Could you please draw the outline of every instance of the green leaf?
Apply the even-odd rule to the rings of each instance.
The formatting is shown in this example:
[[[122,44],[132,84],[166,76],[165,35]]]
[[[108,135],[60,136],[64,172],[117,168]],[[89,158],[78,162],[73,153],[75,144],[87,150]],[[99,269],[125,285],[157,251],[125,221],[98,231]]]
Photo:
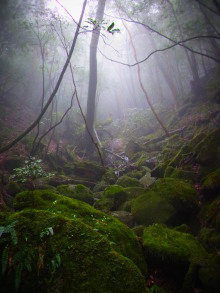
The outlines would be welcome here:
[[[52,227],[49,227],[48,229],[52,236],[53,234],[54,236],[54,232]]]

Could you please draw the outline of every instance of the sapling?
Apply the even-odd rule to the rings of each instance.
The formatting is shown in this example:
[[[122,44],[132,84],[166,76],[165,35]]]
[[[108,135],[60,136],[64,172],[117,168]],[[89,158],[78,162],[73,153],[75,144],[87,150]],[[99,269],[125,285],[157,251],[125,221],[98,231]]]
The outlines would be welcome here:
[[[10,176],[10,179],[15,181],[18,182],[25,183],[29,183],[32,191],[35,187],[35,185],[34,181],[39,178],[48,178],[54,175],[54,174],[46,172],[43,168],[42,165],[42,161],[41,159],[37,159],[34,157],[30,157],[29,160],[25,160],[25,165],[22,167],[13,169],[14,174]]]

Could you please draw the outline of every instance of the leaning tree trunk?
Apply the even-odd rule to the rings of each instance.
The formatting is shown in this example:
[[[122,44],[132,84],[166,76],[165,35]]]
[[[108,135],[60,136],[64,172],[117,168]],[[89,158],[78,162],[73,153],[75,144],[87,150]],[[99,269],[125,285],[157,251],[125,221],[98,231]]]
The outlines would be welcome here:
[[[95,105],[97,85],[97,50],[99,39],[101,26],[100,28],[99,24],[103,18],[106,0],[99,0],[96,15],[96,21],[97,25],[94,29],[92,35],[90,46],[90,66],[89,83],[87,103],[87,111],[86,118],[88,129],[86,129],[85,133],[86,145],[86,149],[88,153],[92,153],[94,149],[94,141],[97,140],[99,144],[99,142],[95,129],[94,125],[95,121]]]

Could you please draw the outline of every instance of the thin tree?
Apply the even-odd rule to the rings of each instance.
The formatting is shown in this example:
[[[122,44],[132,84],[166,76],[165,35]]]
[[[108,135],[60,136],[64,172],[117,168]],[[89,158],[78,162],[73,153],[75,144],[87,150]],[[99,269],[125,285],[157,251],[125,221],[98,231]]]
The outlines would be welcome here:
[[[46,112],[48,108],[53,100],[59,88],[62,81],[67,68],[73,53],[79,33],[80,28],[84,14],[87,2],[87,0],[84,0],[84,1],[80,17],[75,34],[68,56],[61,72],[55,87],[47,102],[42,110],[40,114],[34,122],[21,134],[14,140],[7,145],[0,149],[0,154],[8,150],[16,144],[35,128]]]
[[[100,142],[96,133],[94,123],[95,125],[95,105],[97,85],[97,49],[100,35],[101,25],[103,18],[105,7],[106,0],[99,0],[98,3],[95,20],[96,25],[93,31],[90,46],[90,65],[89,82],[88,93],[87,104],[87,108],[86,119],[88,127],[85,131],[86,149],[88,153],[92,153],[94,149],[94,145],[92,139],[97,141],[100,145]]]
[[[144,94],[149,106],[152,111],[153,114],[160,125],[164,131],[166,135],[167,136],[169,137],[170,135],[166,127],[156,112],[148,94],[143,84],[141,76],[141,69],[139,64],[138,63],[137,68],[138,78],[140,86]],[[134,53],[135,60],[137,63],[137,55],[135,46],[133,41],[132,36],[127,26],[123,20],[122,22],[125,28],[128,33],[131,45]]]

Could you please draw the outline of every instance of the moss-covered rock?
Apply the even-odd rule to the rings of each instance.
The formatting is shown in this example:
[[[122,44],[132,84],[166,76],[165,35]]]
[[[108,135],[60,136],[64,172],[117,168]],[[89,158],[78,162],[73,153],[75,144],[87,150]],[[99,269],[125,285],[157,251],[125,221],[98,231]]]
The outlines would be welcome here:
[[[10,196],[15,196],[16,194],[17,193],[21,191],[21,187],[19,186],[17,182],[11,181],[6,185],[6,186],[5,188],[8,194],[12,195]]]
[[[185,262],[189,263],[194,260],[202,259],[208,255],[204,248],[192,234],[180,232],[169,228],[163,225],[157,224],[153,225],[145,228],[143,236],[143,245],[145,253],[147,258],[152,260],[158,258],[162,263],[165,262],[172,264],[173,263],[178,263]]]
[[[220,188],[220,169],[217,169],[217,170],[209,174],[204,178],[203,179],[202,188],[203,192],[204,192],[212,197],[214,197],[219,194]]]
[[[208,204],[204,205],[200,213],[200,220],[203,226],[206,227],[214,228],[218,228],[218,224],[220,212],[220,196],[215,200]]]
[[[100,181],[104,173],[104,169],[100,165],[93,163],[89,161],[85,161],[83,162],[75,163],[72,165],[73,169],[73,174],[74,174],[76,178],[80,178],[87,179],[88,181],[92,181],[95,182]]]
[[[206,248],[208,251],[216,253],[220,248],[220,233],[216,229],[204,227],[204,228],[201,229],[198,235],[198,237],[203,244]]]
[[[203,265],[198,271],[198,278],[201,283],[204,292],[209,293],[217,293],[219,292],[220,284],[220,267],[219,263],[214,261],[210,261],[207,265]]]
[[[175,168],[171,166],[168,166],[165,171],[164,177],[166,178],[167,177],[176,178],[186,180],[193,180],[195,176],[194,172],[193,171],[189,171],[178,168]]]
[[[136,153],[143,150],[143,149],[138,143],[133,141],[134,140],[130,140],[126,145],[125,150],[125,152],[130,158]]]
[[[61,194],[62,194],[71,198],[83,201],[91,205],[95,204],[94,203],[94,200],[93,195],[90,189],[87,187],[81,184],[77,184],[79,185],[60,185],[57,187],[57,191]]]
[[[131,206],[131,210],[134,216],[134,218],[137,224],[150,225],[154,223],[165,223],[172,226],[176,226],[184,223],[188,223],[191,216],[195,217],[195,213],[197,212],[198,208],[198,203],[197,194],[193,187],[189,182],[181,180],[170,178],[166,178],[162,179],[158,179],[153,185],[150,190],[148,190],[143,194],[132,201]]]
[[[208,254],[204,248],[193,235],[186,233],[179,232],[162,225],[156,224],[145,228],[143,236],[143,244],[146,260],[151,264],[157,264],[161,268],[167,269],[173,278],[179,279],[180,285],[178,292],[194,292],[195,284],[198,277],[197,274],[198,269],[201,265],[201,263],[205,263],[208,256]]]
[[[11,241],[5,232],[7,242],[0,243],[4,256],[4,268],[5,272],[1,279],[1,288],[2,292],[90,292],[135,292],[133,293],[145,292],[145,288],[144,279],[136,265],[129,259],[116,252],[106,237],[97,232],[90,226],[84,223],[79,219],[72,219],[44,210],[26,209],[20,212],[17,212],[9,216],[5,224],[15,223],[15,232],[17,236],[16,242]]]
[[[129,227],[133,227],[134,223],[134,219],[132,214],[130,212],[124,211],[114,211],[109,213],[110,215],[116,218],[122,222],[127,226]]]
[[[22,192],[17,195],[14,200],[14,207],[16,211],[19,211],[28,208],[50,211],[54,215],[58,215],[72,219],[78,219],[88,226],[92,228],[95,232],[100,234],[107,238],[111,243],[112,247],[119,253],[133,260],[142,271],[145,272],[145,265],[142,258],[142,253],[134,233],[118,220],[98,211],[89,205],[81,201],[75,200],[48,190],[40,191],[36,190],[32,192]]]
[[[150,172],[148,172],[142,177],[141,177],[139,181],[145,188],[148,187],[155,182],[156,178],[152,177]]]
[[[135,223],[137,224],[150,225],[154,223],[166,223],[173,217],[175,213],[175,209],[169,202],[164,199],[154,191],[148,191],[131,202],[131,211],[134,217]]]
[[[116,184],[121,186],[124,187],[143,187],[143,186],[136,178],[132,178],[126,175],[120,177],[119,178],[116,183]]]
[[[104,190],[103,197],[95,202],[95,207],[105,212],[112,211],[120,210],[123,203],[129,199],[129,195],[128,194],[122,186],[116,185],[111,185],[113,186],[109,186]]]
[[[195,151],[196,159],[197,162],[203,165],[214,165],[219,166],[220,162],[220,128],[209,134],[197,144],[194,151]]]

